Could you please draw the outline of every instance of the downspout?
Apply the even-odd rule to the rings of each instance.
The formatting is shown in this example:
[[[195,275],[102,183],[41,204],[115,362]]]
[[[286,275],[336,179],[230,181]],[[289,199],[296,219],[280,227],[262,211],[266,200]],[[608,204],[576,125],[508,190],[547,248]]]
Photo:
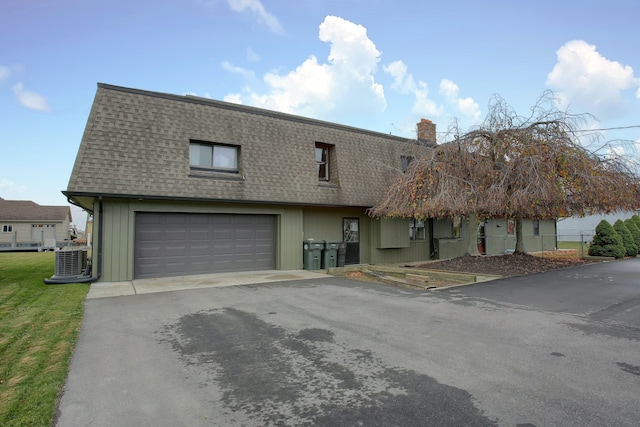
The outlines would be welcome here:
[[[103,235],[103,203],[102,196],[99,196],[98,238],[97,259],[97,263],[96,267],[97,272],[97,276],[92,276],[93,262],[90,269],[89,267],[84,275],[59,277],[57,278],[54,276],[48,279],[44,279],[44,284],[60,284],[83,283],[89,283],[97,281],[100,279],[102,271],[102,247],[103,243],[102,239]],[[93,261],[93,254],[92,256],[92,260]]]
[[[436,259],[435,256],[436,256],[435,252],[434,231],[434,218],[429,218],[428,220],[429,232],[429,245],[430,259],[432,260]]]

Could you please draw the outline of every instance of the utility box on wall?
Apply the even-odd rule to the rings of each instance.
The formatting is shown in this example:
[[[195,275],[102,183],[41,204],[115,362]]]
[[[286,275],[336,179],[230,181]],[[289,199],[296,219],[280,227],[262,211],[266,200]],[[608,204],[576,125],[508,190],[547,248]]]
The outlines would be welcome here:
[[[409,227],[409,219],[402,218],[387,219],[383,218],[376,221],[374,227],[374,233],[376,233],[377,249],[401,248],[407,248],[410,246]]]

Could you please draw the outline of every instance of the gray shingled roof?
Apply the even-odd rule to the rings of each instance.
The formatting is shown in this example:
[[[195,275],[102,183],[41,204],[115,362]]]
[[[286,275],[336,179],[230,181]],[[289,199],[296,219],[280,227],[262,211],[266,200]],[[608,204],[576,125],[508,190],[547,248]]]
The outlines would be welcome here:
[[[344,206],[371,206],[376,204],[385,192],[390,179],[399,169],[401,155],[416,155],[416,150],[425,153],[425,148],[408,139],[272,111],[190,96],[180,96],[99,84],[66,193],[71,196],[92,195],[181,199],[191,199]],[[236,175],[195,172],[189,166],[189,140],[198,140],[240,145],[240,172]],[[335,146],[338,185],[324,185],[318,182],[314,152],[316,141]]]
[[[60,222],[65,220],[68,216],[71,220],[71,212],[69,206],[41,206],[31,201],[11,200],[6,200],[0,197],[0,221],[49,221]]]

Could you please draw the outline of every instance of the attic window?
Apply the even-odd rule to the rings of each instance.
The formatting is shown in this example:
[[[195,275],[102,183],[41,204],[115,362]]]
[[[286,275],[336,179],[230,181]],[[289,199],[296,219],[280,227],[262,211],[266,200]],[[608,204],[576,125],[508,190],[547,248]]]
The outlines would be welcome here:
[[[316,143],[315,150],[315,155],[316,167],[319,181],[329,181],[330,177],[330,152],[331,146],[326,144]]]
[[[403,155],[401,157],[401,169],[404,174],[407,170],[408,170],[409,166],[413,161],[415,159],[411,156],[407,156]]]
[[[2,225],[2,232],[5,233],[12,233],[13,231],[13,226],[11,225]]]
[[[201,169],[206,169],[227,172],[238,172],[239,147],[231,145],[211,143],[201,142],[191,142],[189,147],[190,163],[190,168]]]

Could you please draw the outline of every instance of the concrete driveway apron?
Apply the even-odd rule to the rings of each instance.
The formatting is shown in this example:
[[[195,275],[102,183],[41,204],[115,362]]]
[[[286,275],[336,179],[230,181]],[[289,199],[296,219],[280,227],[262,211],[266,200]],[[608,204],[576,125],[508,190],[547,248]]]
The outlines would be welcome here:
[[[639,425],[640,419],[640,260],[635,259],[586,266],[438,291],[417,291],[332,277],[88,299],[81,333],[59,409],[58,426],[158,426],[375,425],[384,426],[473,425],[544,426]]]

